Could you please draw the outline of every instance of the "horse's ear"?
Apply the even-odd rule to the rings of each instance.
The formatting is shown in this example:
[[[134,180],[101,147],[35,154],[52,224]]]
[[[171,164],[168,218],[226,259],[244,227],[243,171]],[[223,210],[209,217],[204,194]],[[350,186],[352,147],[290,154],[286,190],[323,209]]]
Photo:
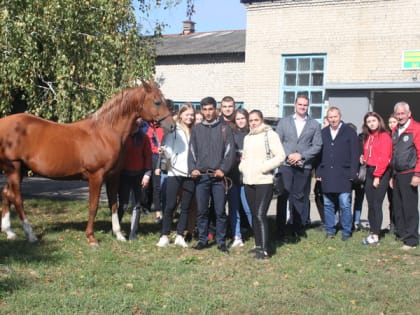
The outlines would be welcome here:
[[[142,82],[141,80],[143,86],[148,94],[149,93],[152,91],[152,88],[150,84],[142,80]]]

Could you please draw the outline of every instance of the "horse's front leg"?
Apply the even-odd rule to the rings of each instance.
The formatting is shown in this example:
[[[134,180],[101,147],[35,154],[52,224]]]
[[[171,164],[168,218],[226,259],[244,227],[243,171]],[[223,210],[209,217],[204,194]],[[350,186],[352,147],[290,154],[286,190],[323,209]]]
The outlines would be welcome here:
[[[100,192],[103,179],[103,176],[96,175],[89,178],[89,215],[86,230],[86,236],[88,240],[89,245],[96,246],[98,245],[98,242],[94,236],[94,223],[97,213],[99,202]]]
[[[108,202],[111,212],[112,225],[112,229],[113,233],[119,241],[126,241],[126,239],[122,233],[120,223],[118,216],[118,204],[117,200],[119,181],[119,176],[113,174],[106,182],[106,188],[107,192]]]
[[[7,239],[14,239],[16,238],[16,234],[12,231],[11,227],[10,218],[10,201],[8,195],[10,195],[11,194],[8,183],[5,183],[5,184],[2,190],[2,210],[1,227],[1,231],[7,235]]]

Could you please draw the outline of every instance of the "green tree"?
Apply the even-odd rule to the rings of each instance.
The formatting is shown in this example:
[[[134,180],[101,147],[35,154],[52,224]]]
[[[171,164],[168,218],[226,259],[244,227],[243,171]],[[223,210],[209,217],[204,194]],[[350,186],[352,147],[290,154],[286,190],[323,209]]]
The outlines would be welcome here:
[[[0,25],[1,29],[0,44],[1,61],[0,68],[0,115],[3,116],[11,113],[20,107],[26,111],[45,118],[65,122],[77,120],[96,110],[102,103],[117,91],[134,83],[139,79],[147,79],[153,77],[155,57],[155,42],[164,24],[155,23],[155,32],[151,34],[142,34],[142,27],[136,19],[135,12],[139,10],[138,14],[146,16],[156,6],[168,7],[181,2],[172,0],[143,0],[139,1],[123,0],[23,0],[15,1],[1,0],[0,15]]]

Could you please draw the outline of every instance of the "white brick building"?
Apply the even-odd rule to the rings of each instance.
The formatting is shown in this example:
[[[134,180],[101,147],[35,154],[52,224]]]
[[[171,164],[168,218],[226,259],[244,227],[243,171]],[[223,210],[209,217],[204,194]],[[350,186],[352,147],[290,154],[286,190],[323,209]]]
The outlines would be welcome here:
[[[222,42],[206,43],[217,50],[204,55],[191,52],[171,57],[171,63],[158,59],[157,76],[162,79],[162,88],[166,96],[175,100],[199,101],[202,97],[210,95],[219,100],[227,94],[242,102],[247,109],[259,108],[268,116],[282,116],[291,112],[296,93],[307,92],[311,98],[312,115],[319,120],[324,116],[326,106],[337,106],[342,109],[344,121],[351,121],[360,126],[364,113],[370,110],[378,111],[385,119],[392,111],[393,104],[402,99],[410,103],[415,117],[420,121],[420,18],[420,3],[416,0],[275,0],[265,1],[241,0],[247,8],[246,44],[244,39],[244,55],[241,54],[239,43],[234,54],[227,49]],[[213,32],[213,41],[224,32]],[[163,50],[158,50],[159,57],[163,54]],[[178,40],[186,35],[179,35]],[[229,47],[229,40],[224,44]]]
[[[245,30],[237,31],[212,32],[198,33],[191,32],[186,34],[165,36],[157,48],[158,56],[156,70],[156,78],[160,84],[165,97],[172,99],[178,104],[187,101],[197,105],[200,100],[207,96],[213,96],[219,103],[224,96],[231,95],[242,106],[245,84],[244,80],[245,64]]]

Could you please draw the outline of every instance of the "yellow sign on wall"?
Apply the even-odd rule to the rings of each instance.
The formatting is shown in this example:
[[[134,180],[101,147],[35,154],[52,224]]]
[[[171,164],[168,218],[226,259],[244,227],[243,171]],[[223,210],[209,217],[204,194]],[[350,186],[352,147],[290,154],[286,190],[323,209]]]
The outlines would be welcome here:
[[[402,65],[403,69],[420,69],[420,50],[410,50],[408,51],[403,51],[403,60]]]

